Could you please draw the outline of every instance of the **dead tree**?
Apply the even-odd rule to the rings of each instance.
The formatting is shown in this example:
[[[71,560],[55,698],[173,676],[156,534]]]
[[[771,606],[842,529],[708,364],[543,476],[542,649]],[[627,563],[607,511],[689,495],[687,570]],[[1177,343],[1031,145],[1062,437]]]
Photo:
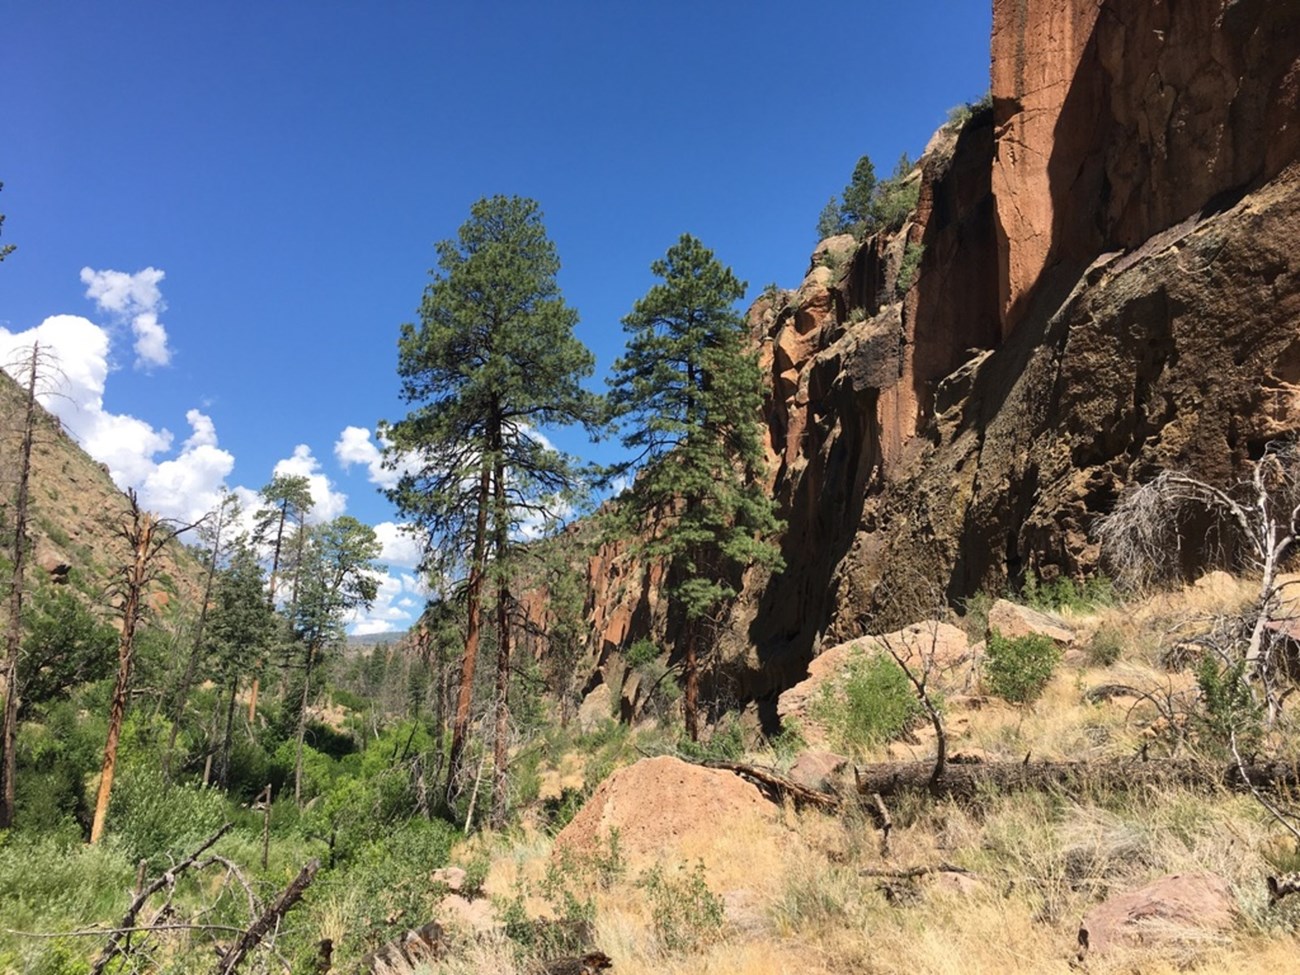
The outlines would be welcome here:
[[[148,589],[158,573],[158,557],[163,548],[180,534],[195,527],[199,522],[179,525],[156,519],[151,513],[141,510],[136,493],[129,489],[126,493],[129,507],[116,533],[128,544],[131,558],[121,571],[120,590],[123,600],[121,611],[122,628],[119,643],[118,669],[110,703],[108,728],[101,774],[90,838],[90,844],[96,844],[102,835],[116,767],[118,745],[125,713],[130,676],[134,657],[136,628],[146,615]]]
[[[36,425],[38,384],[53,360],[50,353],[34,342],[20,364],[26,376],[23,392],[23,416],[14,509],[15,513],[11,543],[8,612],[3,663],[0,667],[0,760],[0,829],[10,828],[14,823],[16,779],[16,740],[20,687],[18,670],[21,644],[24,586],[29,542],[27,534],[31,457]]]
[[[272,931],[277,928],[284,916],[302,897],[307,887],[311,884],[320,865],[319,860],[313,859],[304,866],[298,875],[270,906],[255,920],[230,949],[223,954],[215,969],[216,975],[229,975],[234,972],[246,955],[250,952]]]
[[[1270,443],[1247,479],[1227,491],[1181,472],[1166,471],[1126,496],[1098,529],[1104,560],[1120,580],[1133,587],[1167,578],[1172,557],[1182,550],[1187,521],[1201,513],[1239,544],[1245,560],[1259,573],[1259,592],[1248,621],[1249,635],[1237,652],[1252,686],[1252,695],[1266,708],[1270,725],[1276,721],[1280,707],[1276,656],[1270,629],[1284,586],[1277,581],[1280,569],[1294,548],[1300,528],[1300,447],[1293,443]]]
[[[170,775],[171,763],[187,698],[197,672],[204,647],[204,633],[216,575],[227,539],[223,533],[230,523],[240,515],[238,498],[223,488],[220,498],[212,513],[211,542],[201,604],[193,635],[189,657],[171,708],[171,726],[163,761],[165,774]]]

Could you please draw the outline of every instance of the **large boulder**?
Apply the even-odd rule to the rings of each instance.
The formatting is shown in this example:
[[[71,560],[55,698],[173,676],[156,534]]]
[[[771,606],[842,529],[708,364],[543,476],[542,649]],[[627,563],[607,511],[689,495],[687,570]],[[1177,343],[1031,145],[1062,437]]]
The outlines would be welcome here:
[[[1106,952],[1120,946],[1150,946],[1203,938],[1207,932],[1222,931],[1235,921],[1236,905],[1226,881],[1212,873],[1191,873],[1165,876],[1139,889],[1113,896],[1087,913],[1079,929],[1079,957]]]
[[[611,838],[617,830],[619,853],[633,865],[660,861],[664,855],[698,856],[707,862],[714,840],[725,839],[719,832],[742,831],[756,839],[764,833],[784,834],[784,828],[778,821],[778,808],[765,798],[757,787],[731,772],[699,766],[668,756],[658,756],[618,770],[601,783],[583,807],[556,837],[555,852],[561,856],[592,857],[607,854]]]

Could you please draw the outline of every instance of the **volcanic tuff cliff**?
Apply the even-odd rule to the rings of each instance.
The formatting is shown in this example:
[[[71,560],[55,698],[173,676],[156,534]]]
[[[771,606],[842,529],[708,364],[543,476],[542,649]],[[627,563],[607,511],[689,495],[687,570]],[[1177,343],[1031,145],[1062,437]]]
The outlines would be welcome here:
[[[1126,486],[1173,467],[1225,484],[1272,438],[1300,428],[1300,0],[994,0],[991,106],[935,136],[919,164],[920,199],[910,222],[893,235],[823,241],[799,290],[761,297],[748,314],[772,383],[767,412],[775,494],[789,526],[781,542],[787,568],[776,577],[749,577],[722,642],[725,689],[745,699],[765,699],[797,680],[819,648],[901,620],[933,602],[934,588],[949,601],[1035,573],[1082,575],[1096,569],[1098,554],[1089,529]],[[620,647],[651,631],[666,636],[659,582],[607,545],[588,564],[589,612],[595,631],[591,685],[622,682]],[[925,247],[911,285],[899,287],[899,271],[909,248]]]

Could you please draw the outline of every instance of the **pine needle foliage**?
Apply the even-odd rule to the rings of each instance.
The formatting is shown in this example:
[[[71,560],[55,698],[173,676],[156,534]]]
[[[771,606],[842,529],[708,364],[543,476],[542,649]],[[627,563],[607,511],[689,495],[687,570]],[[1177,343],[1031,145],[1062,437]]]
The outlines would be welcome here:
[[[762,389],[756,351],[748,345],[744,319],[734,308],[746,286],[696,238],[685,234],[651,270],[660,279],[622,321],[629,338],[625,355],[615,363],[609,398],[612,415],[622,424],[624,444],[635,456],[625,469],[638,468],[635,486],[620,499],[617,510],[624,532],[635,540],[641,556],[668,565],[668,598],[686,622],[687,731],[692,731],[696,643],[705,622],[736,594],[741,572],[751,564],[779,565],[779,554],[771,539],[778,527],[773,502],[764,489],[764,453],[760,436]]]

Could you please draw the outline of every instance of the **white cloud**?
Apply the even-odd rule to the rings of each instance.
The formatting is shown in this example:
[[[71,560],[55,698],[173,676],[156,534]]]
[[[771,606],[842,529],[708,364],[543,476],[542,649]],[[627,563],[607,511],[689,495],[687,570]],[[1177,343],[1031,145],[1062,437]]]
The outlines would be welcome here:
[[[359,635],[399,632],[410,628],[417,620],[429,592],[414,576],[403,573],[376,574],[375,578],[378,583],[378,593],[370,610],[354,610],[348,623],[350,632]]]
[[[146,477],[140,489],[141,499],[150,510],[186,521],[194,521],[215,507],[219,499],[220,488],[234,467],[235,458],[230,452],[218,448],[214,425],[209,417],[193,408],[186,415],[194,433],[184,443],[177,458],[160,462]]]
[[[131,415],[111,413],[104,408],[104,392],[109,371],[110,335],[104,328],[80,316],[60,315],[45,319],[39,326],[15,334],[0,328],[0,362],[16,364],[37,341],[53,358],[39,400],[76,438],[86,452],[106,466],[119,488],[137,487],[144,505],[162,516],[194,520],[214,504],[218,488],[233,468],[234,456],[218,448],[215,427],[210,417],[194,409],[185,416],[193,431],[176,457],[160,461],[157,456],[173,449],[174,434]]]
[[[313,455],[309,446],[305,444],[299,444],[294,449],[292,456],[281,460],[274,465],[273,474],[300,476],[307,478],[314,505],[308,519],[312,524],[330,521],[345,512],[347,495],[334,490],[328,477],[321,471],[319,462]]]
[[[158,320],[158,314],[166,308],[159,285],[165,276],[165,271],[149,267],[133,274],[112,270],[96,270],[84,266],[80,273],[81,280],[87,287],[86,296],[95,301],[98,308],[129,324],[135,337],[136,368],[168,365],[172,359],[165,328]]]
[[[395,470],[383,467],[383,447],[388,445],[380,438],[378,443],[372,439],[371,431],[365,427],[348,426],[341,433],[334,446],[335,456],[345,471],[357,464],[368,468],[368,480],[383,489],[395,488],[403,474],[415,468],[415,458],[401,458]]]
[[[424,547],[420,533],[411,526],[389,522],[381,522],[373,527],[382,546],[381,560],[387,564],[407,568],[413,568],[418,565],[423,555]]]

